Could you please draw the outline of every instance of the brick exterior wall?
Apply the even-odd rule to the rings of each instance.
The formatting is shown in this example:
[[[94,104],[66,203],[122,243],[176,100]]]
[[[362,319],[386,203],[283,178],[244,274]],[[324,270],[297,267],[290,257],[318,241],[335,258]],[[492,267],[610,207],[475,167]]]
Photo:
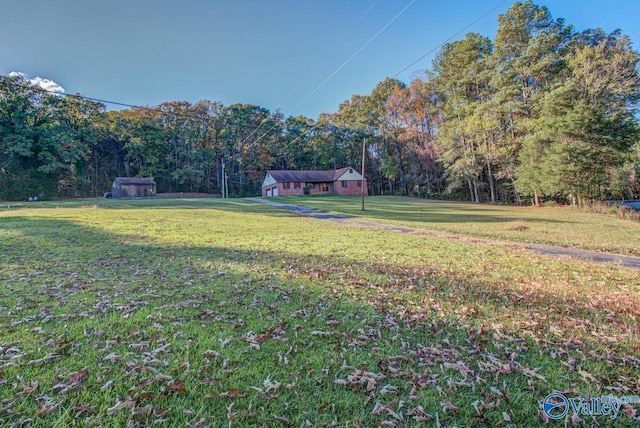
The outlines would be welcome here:
[[[351,180],[345,181],[346,187],[341,184],[344,182],[340,181],[335,182],[336,193],[343,196],[360,196],[362,193],[361,181],[357,180]],[[367,190],[366,181],[365,182],[365,195],[368,194]]]
[[[359,196],[362,194],[359,180],[345,180],[346,187],[342,187],[342,181],[339,181],[331,183],[309,183],[309,185],[313,184],[313,188],[309,190],[311,195],[328,194],[338,194],[344,196]],[[295,183],[291,182],[288,189],[284,187],[284,183],[278,183],[262,188],[262,197],[273,196],[273,189],[277,188],[277,196],[298,196],[304,194],[304,187],[306,183],[300,183],[300,187],[296,188]],[[365,181],[365,195],[368,195],[367,187]],[[271,190],[269,194],[266,191]]]

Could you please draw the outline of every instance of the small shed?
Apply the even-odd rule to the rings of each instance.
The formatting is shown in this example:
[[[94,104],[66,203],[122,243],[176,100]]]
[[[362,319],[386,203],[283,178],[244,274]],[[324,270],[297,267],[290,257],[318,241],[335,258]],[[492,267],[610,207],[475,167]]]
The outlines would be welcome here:
[[[150,198],[156,196],[156,182],[151,178],[125,177],[116,177],[112,185],[112,198]]]

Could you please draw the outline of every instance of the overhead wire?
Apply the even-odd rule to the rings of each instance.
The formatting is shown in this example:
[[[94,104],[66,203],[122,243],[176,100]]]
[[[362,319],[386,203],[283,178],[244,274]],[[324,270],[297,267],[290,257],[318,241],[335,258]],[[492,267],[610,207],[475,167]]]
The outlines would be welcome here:
[[[396,20],[412,5],[414,4],[416,0],[411,0],[408,4],[389,21],[363,45],[351,55],[348,59],[326,78],[302,100],[296,106],[291,109],[291,113],[299,107],[319,90],[340,71],[347,65],[370,44],[392,24]],[[274,125],[248,146],[250,147],[259,142],[274,129],[278,125]]]
[[[135,105],[121,102],[108,100],[76,94],[62,93],[40,87],[36,84],[24,85],[13,82],[8,82],[0,79],[0,83],[8,83],[18,87],[35,89],[42,92],[79,99],[137,109],[164,114],[169,114],[156,107],[151,107]],[[413,0],[408,4],[341,65],[313,90],[299,103],[291,110],[294,111],[321,88],[371,43],[411,6],[417,0]],[[396,73],[391,77],[395,78],[431,54],[458,35],[484,18],[509,0],[502,0],[486,12],[481,15],[424,54]],[[205,121],[213,120],[210,118],[182,113],[172,112],[173,116]],[[278,125],[276,124],[254,141],[246,148],[249,148],[260,141]],[[319,126],[317,121],[312,128],[295,139],[294,143],[316,129]],[[370,95],[373,89],[364,95]],[[250,138],[246,137],[243,144]],[[253,135],[256,131],[254,130],[249,136]]]
[[[375,0],[356,21],[351,26],[342,36],[324,55],[293,89],[292,88],[279,104],[284,104],[285,101],[288,100],[292,93],[302,85],[308,78],[324,61],[342,42],[357,26],[372,9],[377,4],[379,0]],[[271,117],[265,117],[251,133],[245,137],[241,144],[242,145],[248,141]],[[275,127],[275,125],[267,131],[267,133],[272,131]],[[263,134],[259,139],[263,138]]]
[[[158,107],[152,107],[135,105],[126,103],[85,96],[78,94],[63,93],[44,88],[35,83],[32,83],[28,85],[24,85],[16,82],[8,82],[5,80],[0,80],[0,84],[8,85],[8,84],[26,89],[30,89],[49,94],[90,101],[106,104],[111,104],[129,108],[143,110],[158,113],[165,115],[170,114],[179,117],[197,120],[206,121],[212,120],[211,118],[207,117],[193,115],[185,113],[173,112],[169,113]]]
[[[375,0],[365,11],[331,48],[326,52],[323,56],[309,71],[294,88],[291,89],[287,95],[280,104],[284,104],[285,101],[288,100],[292,93],[300,87],[318,68],[348,36],[358,25],[365,17],[375,6],[379,0]]]
[[[458,31],[429,51],[424,54],[392,76],[394,78],[400,75],[419,62],[453,39],[453,38],[457,36],[483,19],[509,0],[503,0],[490,9],[486,12]]]
[[[443,46],[455,37],[475,24],[490,14],[509,0],[502,0],[482,15],[475,19],[442,42],[437,45],[426,53],[422,55],[418,58],[393,75],[392,78],[395,78]],[[292,141],[292,144],[296,142],[316,129],[320,123],[316,122],[312,128]],[[370,95],[373,91],[373,87],[365,96]]]

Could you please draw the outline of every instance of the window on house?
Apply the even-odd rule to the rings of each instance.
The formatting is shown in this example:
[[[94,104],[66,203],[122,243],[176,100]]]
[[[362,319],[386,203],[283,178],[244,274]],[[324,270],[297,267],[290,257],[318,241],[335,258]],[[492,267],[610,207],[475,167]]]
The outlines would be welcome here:
[[[328,185],[327,183],[323,183],[322,186],[322,191],[324,192],[328,192],[329,188],[328,189]]]
[[[357,182],[358,187],[362,187],[362,181],[360,180],[358,181]]]
[[[350,168],[349,171],[350,174],[353,174],[353,169]]]
[[[283,189],[290,189],[290,183],[288,182],[284,182],[283,185]]]
[[[315,184],[313,183],[306,183],[306,187],[308,187],[312,189],[316,188],[315,187]]]
[[[343,180],[341,182],[341,186],[344,188],[348,187],[347,186],[347,181]]]
[[[299,182],[294,182],[294,188],[297,189],[301,188],[301,183]]]

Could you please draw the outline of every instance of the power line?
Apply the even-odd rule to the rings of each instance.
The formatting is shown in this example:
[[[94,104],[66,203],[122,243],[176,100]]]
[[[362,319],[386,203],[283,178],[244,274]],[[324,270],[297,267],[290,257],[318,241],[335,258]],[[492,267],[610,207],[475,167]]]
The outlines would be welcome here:
[[[305,82],[308,78],[340,44],[347,37],[378,2],[380,0],[375,0],[367,9],[343,35],[325,54],[307,74],[303,78],[296,86],[292,88],[279,104],[283,104],[293,93],[297,89]],[[264,118],[261,122],[242,142],[243,145],[247,141],[267,122],[268,118]],[[258,141],[275,128],[275,125],[264,134],[256,141]]]
[[[285,102],[297,88],[298,89],[310,76],[342,42],[357,26],[364,18],[374,7],[378,2],[380,0],[375,0],[347,31],[343,35],[324,55],[293,89],[291,90],[280,104],[284,104],[284,100]]]
[[[410,68],[431,54],[458,35],[486,17],[498,8],[509,0],[503,0],[492,8],[476,19],[455,33],[435,47],[414,61],[392,76],[393,79]]]
[[[141,106],[114,101],[107,100],[75,94],[62,93],[43,88],[35,83],[32,83],[28,85],[24,85],[16,82],[9,82],[1,78],[0,83],[5,85],[9,84],[19,88],[30,89],[44,93],[72,98],[91,101],[106,104],[111,104],[129,108],[143,110],[158,113],[165,115],[171,114],[180,117],[203,121],[209,121],[213,118],[192,115],[184,113],[173,112],[169,113],[158,107],[152,108],[154,107]]]
[[[363,45],[332,73],[303,99],[303,100],[289,111],[292,112],[299,107],[314,94],[320,89],[341,70],[349,63],[370,44],[383,32],[413,4],[417,0],[413,0],[408,4],[389,21],[375,34]],[[278,125],[275,125],[261,135],[258,139],[249,145],[249,147],[257,143],[276,127]],[[311,129],[315,129],[315,127]]]
[[[8,82],[4,79],[0,79],[0,83],[5,84],[10,84],[17,87],[33,89],[41,92],[79,99],[137,109],[163,114],[164,115],[171,114],[175,116],[208,122],[213,118],[174,112],[168,113],[158,108],[137,105],[74,94],[61,93],[46,89],[39,86],[37,84],[23,85],[16,82]],[[413,0],[408,4],[375,34],[347,60],[340,66],[319,85],[291,110],[292,112],[301,105],[321,88],[343,68],[371,43],[383,32],[417,0]],[[478,22],[483,19],[502,5],[508,1],[503,0],[442,42],[396,73],[392,77],[396,77],[431,54],[455,37]],[[270,132],[277,127],[277,123],[264,133],[255,141],[251,143],[248,147],[249,148],[260,141]],[[294,143],[314,130],[318,127],[318,121],[312,128],[294,140]],[[267,119],[264,119],[260,125],[243,141],[243,143],[247,141],[250,136],[254,134]],[[373,89],[364,95],[366,96],[371,95]]]
[[[392,76],[393,79],[428,56],[434,52],[455,37],[481,20],[487,16],[509,0],[502,0],[486,12],[461,29],[459,30],[444,41],[440,43],[430,50]],[[316,129],[318,126],[318,121],[312,128],[306,132],[295,139],[292,143],[296,142],[300,139]],[[373,88],[364,96],[367,96],[371,94],[375,88]],[[264,137],[263,134],[260,138]]]

